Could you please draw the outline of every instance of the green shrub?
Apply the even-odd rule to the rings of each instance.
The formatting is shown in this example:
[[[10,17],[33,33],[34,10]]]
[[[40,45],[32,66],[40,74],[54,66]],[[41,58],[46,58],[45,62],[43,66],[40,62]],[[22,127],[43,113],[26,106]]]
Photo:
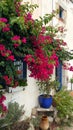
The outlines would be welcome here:
[[[73,83],[73,78],[71,78],[70,81],[70,83]]]
[[[5,118],[1,120],[0,121],[0,127],[7,126],[9,127],[10,125],[15,123],[20,120],[21,116],[24,114],[23,107],[25,106],[18,106],[20,105],[16,102],[13,103],[9,102],[8,107],[8,112]]]
[[[73,98],[71,95],[70,97],[70,92],[64,89],[62,89],[54,95],[53,99],[55,103],[57,111],[58,111],[57,114],[57,115],[60,119],[61,123],[67,123],[68,126],[73,120]]]

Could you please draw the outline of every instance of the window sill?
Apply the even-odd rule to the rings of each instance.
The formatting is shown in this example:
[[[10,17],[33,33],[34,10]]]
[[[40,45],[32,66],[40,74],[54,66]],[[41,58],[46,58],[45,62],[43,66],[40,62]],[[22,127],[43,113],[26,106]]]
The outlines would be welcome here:
[[[20,88],[19,86],[15,88],[9,87],[7,87],[6,90],[8,93],[13,93],[21,91],[24,91],[25,89],[25,87],[21,86]]]

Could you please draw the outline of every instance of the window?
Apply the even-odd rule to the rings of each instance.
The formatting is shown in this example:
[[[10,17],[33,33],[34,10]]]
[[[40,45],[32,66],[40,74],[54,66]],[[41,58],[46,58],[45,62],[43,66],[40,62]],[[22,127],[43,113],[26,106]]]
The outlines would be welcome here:
[[[63,21],[61,22],[66,22],[67,12],[68,11],[64,10],[60,5],[59,8],[59,20]]]
[[[59,21],[60,19],[60,21],[65,23],[66,22],[67,14],[66,8],[67,10],[67,8],[59,2],[57,2],[56,5],[56,11],[57,9],[59,13],[58,13],[57,18]]]
[[[26,62],[25,62],[21,60],[15,60],[14,64],[17,66],[17,71],[20,71],[19,75],[18,73],[18,78],[21,79],[26,79],[27,75],[27,67]]]
[[[18,72],[21,72],[19,73],[18,73],[18,77],[17,77],[19,81],[19,86],[26,86],[27,84],[27,66],[26,62],[20,59],[21,60],[17,59],[14,61],[14,65],[16,66]],[[2,79],[0,79],[0,88],[1,90],[6,89],[6,84],[4,80]],[[3,72],[3,67],[2,70]],[[11,86],[10,85],[10,87],[11,87]]]
[[[61,7],[59,7],[59,18],[63,18],[64,9]]]

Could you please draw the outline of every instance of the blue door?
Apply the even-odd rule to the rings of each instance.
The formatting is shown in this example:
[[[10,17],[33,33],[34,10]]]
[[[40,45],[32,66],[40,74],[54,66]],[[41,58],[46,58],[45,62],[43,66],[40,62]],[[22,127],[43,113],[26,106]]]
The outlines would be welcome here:
[[[58,82],[59,80],[60,86],[59,84],[59,89],[58,89],[59,91],[62,87],[62,63],[60,61],[59,64],[57,68],[56,69],[56,78]]]

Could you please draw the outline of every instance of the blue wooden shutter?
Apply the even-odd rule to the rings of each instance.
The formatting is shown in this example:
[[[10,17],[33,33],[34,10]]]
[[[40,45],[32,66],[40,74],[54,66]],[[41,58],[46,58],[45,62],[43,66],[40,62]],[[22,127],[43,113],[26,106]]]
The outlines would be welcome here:
[[[25,61],[23,61],[23,78],[26,79],[27,79],[27,65]]]
[[[63,63],[59,62],[59,65],[56,69],[56,77],[58,82],[59,80],[60,86],[59,84],[59,89],[58,89],[59,91],[62,87],[62,64]]]
[[[22,70],[22,73],[18,75],[18,78],[21,79],[27,79],[27,66],[26,62],[22,60],[16,59],[14,63],[16,65],[18,65],[17,70]]]

